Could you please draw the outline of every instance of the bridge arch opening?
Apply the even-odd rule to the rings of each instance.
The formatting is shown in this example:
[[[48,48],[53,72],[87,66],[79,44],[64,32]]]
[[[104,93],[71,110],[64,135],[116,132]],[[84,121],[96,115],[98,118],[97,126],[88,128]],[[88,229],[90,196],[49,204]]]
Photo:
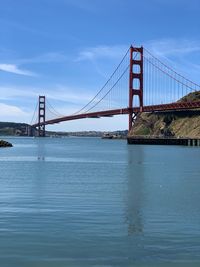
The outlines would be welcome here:
[[[133,73],[138,74],[142,73],[141,72],[141,66],[138,64],[134,64],[133,67]]]
[[[139,95],[135,95],[133,99],[133,107],[139,107],[140,105],[140,100]]]
[[[136,51],[138,50],[136,48],[135,51],[132,52],[132,60],[135,60],[140,61],[142,57],[142,55],[140,51]]]
[[[137,90],[141,89],[140,88],[140,79],[138,78],[134,78],[132,82],[132,88],[136,89]]]

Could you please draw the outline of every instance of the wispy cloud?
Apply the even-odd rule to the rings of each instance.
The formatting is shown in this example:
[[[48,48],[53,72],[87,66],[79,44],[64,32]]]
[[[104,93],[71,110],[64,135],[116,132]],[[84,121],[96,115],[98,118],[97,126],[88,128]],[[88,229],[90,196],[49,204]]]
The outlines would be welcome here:
[[[25,111],[24,109],[15,105],[6,104],[4,103],[0,103],[0,121],[10,121],[21,122],[25,122],[29,123],[32,115],[32,111],[30,112]]]
[[[13,115],[11,116],[15,117],[27,115],[27,113],[23,111],[23,110],[16,106],[10,105],[4,103],[0,103],[0,110],[1,116],[9,116]]]
[[[61,85],[56,85],[53,87],[46,87],[46,89],[34,87],[27,87],[19,86],[21,87],[9,86],[0,86],[0,91],[2,92],[0,96],[0,100],[6,101],[9,100],[23,99],[26,98],[29,102],[31,101],[35,103],[36,103],[38,99],[37,99],[39,95],[46,95],[48,100],[50,101],[54,101],[59,102],[60,106],[62,102],[66,107],[68,105],[65,103],[70,103],[76,105],[77,105],[77,103],[81,105],[87,103],[93,96],[93,94],[87,93],[86,94],[87,91],[83,88],[78,87],[80,88],[69,87]]]
[[[124,54],[128,48],[128,47],[124,45],[112,46],[103,46],[103,45],[101,46],[91,47],[83,49],[79,54],[75,61],[76,61],[95,60],[101,58],[121,58]]]
[[[48,102],[59,114],[68,115],[72,114],[78,110],[90,100],[94,95],[85,92],[87,91],[82,88],[73,88],[60,85],[56,85],[53,87],[47,87],[46,90],[38,87],[22,87],[24,86],[17,87],[9,85],[11,86],[0,86],[0,91],[2,92],[0,98],[0,120],[21,121],[29,123],[32,117],[39,95],[46,95]],[[14,103],[14,105],[10,105],[10,103]]]
[[[111,70],[117,63],[119,63],[122,58],[128,50],[128,46],[124,45],[117,45],[113,46],[103,45],[98,45],[100,46],[90,47],[86,48],[80,51],[78,55],[75,59],[74,61],[77,62],[89,62],[93,65],[93,69],[101,76],[104,78],[108,78],[107,74],[108,76],[107,70],[108,72],[108,66],[112,66]]]
[[[34,63],[43,63],[60,62],[66,61],[70,58],[68,56],[60,52],[50,52],[48,53],[42,54],[34,57],[18,59],[17,62],[21,64]]]
[[[168,39],[152,40],[143,44],[150,52],[156,56],[158,56],[161,60],[165,62],[170,66],[176,69],[180,73],[184,76],[197,82],[200,83],[199,76],[200,65],[198,59],[200,59],[200,40],[182,39],[173,39],[172,38]]]
[[[69,60],[69,56],[64,54],[61,52],[50,52],[42,54],[27,58],[18,58],[14,52],[12,51],[7,51],[6,56],[3,57],[5,54],[4,50],[0,48],[0,53],[1,61],[4,61],[4,63],[0,64],[0,70],[5,71],[12,72],[18,74],[33,76],[37,75],[36,74],[30,71],[25,70],[21,68],[22,65],[31,64],[37,64],[50,63],[63,62]],[[8,63],[12,61],[12,64]]]
[[[0,71],[8,72],[11,73],[20,75],[31,76],[36,76],[36,74],[30,71],[22,69],[20,69],[17,65],[13,64],[0,64]]]
[[[49,99],[56,100],[60,100],[73,103],[86,103],[91,100],[91,99],[93,96],[93,94],[87,93],[87,91],[83,88],[74,88],[60,85],[56,85],[58,86],[55,86],[55,90],[48,90],[47,94],[49,98]]]
[[[156,54],[163,57],[170,56],[183,56],[183,55],[195,52],[200,52],[200,41],[195,41],[184,39],[163,39],[159,40],[153,40],[146,43],[145,46],[152,51],[152,53]]]

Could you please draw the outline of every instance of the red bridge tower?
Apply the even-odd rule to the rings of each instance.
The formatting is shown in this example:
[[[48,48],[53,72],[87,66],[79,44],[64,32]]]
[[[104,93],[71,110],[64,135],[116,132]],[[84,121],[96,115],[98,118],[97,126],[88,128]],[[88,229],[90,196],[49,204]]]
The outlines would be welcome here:
[[[130,46],[130,64],[129,83],[129,131],[131,130],[133,123],[133,122],[135,115],[133,112],[133,104],[134,96],[138,96],[139,98],[139,102],[140,112],[144,111],[143,110],[143,47],[139,47],[139,48]]]
[[[46,111],[45,100],[45,96],[39,96],[39,100],[38,115],[38,136],[41,137],[45,137],[45,115]]]

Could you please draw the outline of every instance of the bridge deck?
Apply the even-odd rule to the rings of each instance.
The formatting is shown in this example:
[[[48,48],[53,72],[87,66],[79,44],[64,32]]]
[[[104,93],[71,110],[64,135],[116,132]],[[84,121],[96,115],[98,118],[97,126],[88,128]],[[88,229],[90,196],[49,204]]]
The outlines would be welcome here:
[[[107,117],[117,115],[129,114],[131,109],[127,108],[121,108],[123,109],[119,109],[100,111],[80,114],[67,116],[60,117],[58,118],[45,121],[45,125],[53,124],[65,121],[76,120],[86,118],[94,118]],[[198,102],[178,102],[167,104],[156,105],[144,106],[143,108],[143,112],[154,112],[165,111],[182,110],[195,109],[200,108],[200,101],[196,101]],[[133,113],[137,113],[141,110],[140,109],[139,107],[135,107],[134,109],[133,107]],[[37,123],[31,126],[36,127],[40,125]]]

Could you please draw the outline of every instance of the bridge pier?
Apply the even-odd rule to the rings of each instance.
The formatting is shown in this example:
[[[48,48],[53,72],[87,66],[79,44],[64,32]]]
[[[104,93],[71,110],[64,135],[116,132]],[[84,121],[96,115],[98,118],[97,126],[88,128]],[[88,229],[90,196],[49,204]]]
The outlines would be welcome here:
[[[159,137],[153,136],[155,137],[147,136],[132,136],[127,138],[127,142],[128,144],[143,145],[179,145],[192,147],[195,146],[199,146],[200,144],[200,139],[196,138],[178,138],[170,137],[172,138]]]

